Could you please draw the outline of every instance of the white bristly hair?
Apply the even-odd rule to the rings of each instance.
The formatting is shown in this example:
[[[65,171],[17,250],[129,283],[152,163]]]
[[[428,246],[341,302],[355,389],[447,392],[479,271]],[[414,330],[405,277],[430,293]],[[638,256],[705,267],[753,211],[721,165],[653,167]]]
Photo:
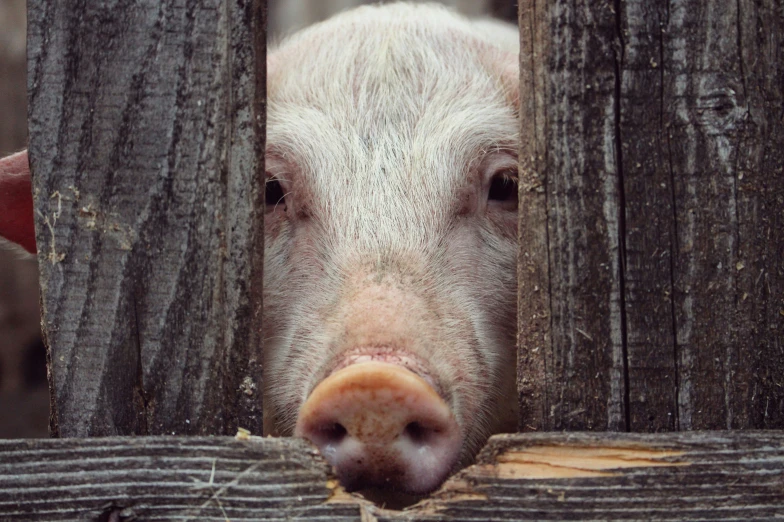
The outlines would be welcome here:
[[[282,187],[284,198],[267,212],[264,304],[266,401],[280,434],[291,433],[298,409],[336,355],[348,348],[351,298],[363,284],[386,285],[405,297],[409,328],[403,348],[426,360],[436,375],[463,431],[468,458],[491,431],[514,428],[516,397],[514,391],[516,308],[516,213],[496,208],[486,201],[493,164],[515,165],[518,142],[517,28],[494,21],[472,21],[438,6],[400,3],[355,9],[304,30],[283,41],[268,57],[267,171]]]

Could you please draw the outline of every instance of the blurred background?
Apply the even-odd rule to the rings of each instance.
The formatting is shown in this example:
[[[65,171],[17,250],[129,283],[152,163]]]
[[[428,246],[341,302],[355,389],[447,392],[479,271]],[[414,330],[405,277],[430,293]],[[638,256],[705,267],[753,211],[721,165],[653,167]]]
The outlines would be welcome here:
[[[0,438],[35,437],[48,437],[48,392],[46,384],[45,351],[40,339],[37,265],[34,258],[11,246],[0,244]],[[26,148],[27,138],[26,79],[26,0],[0,0],[0,157]]]
[[[323,20],[336,13],[356,6],[366,4],[379,3],[378,0],[268,0],[268,36],[271,41],[278,41],[281,37],[308,25]],[[517,17],[517,2],[512,0],[421,0],[416,3],[439,3],[451,6],[460,12],[472,17],[489,16],[508,20],[516,23]]]
[[[40,338],[39,298],[36,260],[12,246],[0,243],[0,438],[28,438],[48,436],[48,422],[49,404],[45,364],[45,350]],[[26,77],[26,0],[0,0],[0,157],[25,148],[27,139]],[[352,7],[373,2],[368,0],[268,0],[268,38],[274,42],[296,30]],[[448,4],[468,16],[492,16],[515,22],[517,9],[515,0],[443,0],[439,3]]]

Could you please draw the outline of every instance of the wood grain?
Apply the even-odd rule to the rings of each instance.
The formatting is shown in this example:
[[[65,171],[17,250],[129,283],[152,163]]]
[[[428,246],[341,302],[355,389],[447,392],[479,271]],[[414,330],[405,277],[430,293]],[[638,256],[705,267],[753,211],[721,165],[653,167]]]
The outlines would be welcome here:
[[[672,270],[674,318],[676,336],[678,421],[679,429],[719,429],[784,426],[784,351],[780,342],[784,316],[780,312],[784,291],[780,253],[784,247],[782,225],[784,175],[784,134],[781,129],[781,107],[784,102],[780,54],[784,48],[784,13],[771,2],[699,2],[683,0],[669,4],[662,44],[662,110],[668,167],[672,173],[675,246]]]
[[[724,426],[784,429],[784,111],[784,9],[780,2],[766,0],[759,2],[743,2],[738,17],[738,44],[747,112],[737,148],[738,158],[736,173],[738,208],[739,266],[735,300],[739,317],[737,337],[739,370],[724,381],[730,381],[731,410],[725,419]]]
[[[611,4],[561,0],[521,5],[521,136],[518,382],[522,429],[655,430],[781,428],[784,423],[784,262],[784,135],[781,108],[784,104],[784,11],[772,0],[725,2],[619,0]],[[547,297],[535,293],[547,287]]]
[[[784,516],[784,433],[780,431],[674,433],[653,435],[568,433],[504,435],[493,437],[478,457],[478,463],[457,474],[429,498],[403,511],[386,510],[341,491],[322,458],[309,446],[298,439],[253,437],[243,441],[222,437],[142,437],[0,441],[0,519],[9,521],[112,520],[304,520],[402,521],[406,520],[481,521],[536,519],[543,520],[761,520]]]
[[[29,3],[28,73],[30,152],[34,181],[44,331],[50,359],[50,387],[53,395],[51,431],[63,437],[126,434],[228,434],[240,426],[261,432],[261,387],[260,326],[263,231],[264,3],[259,0],[189,0],[92,2],[48,0]]]
[[[541,123],[545,120],[544,92],[545,71],[538,59],[547,53],[542,47],[545,43],[542,36],[546,26],[540,21],[545,12],[543,3],[529,3],[520,4],[518,25],[520,30],[520,101],[521,140],[519,153],[518,258],[517,390],[520,407],[519,426],[520,431],[535,431],[549,425],[549,392],[553,391],[551,381],[554,377],[552,370],[548,371],[547,361],[552,362],[550,271],[548,224],[547,173],[544,168],[546,142]]]
[[[266,439],[242,442],[231,438],[205,437],[103,438],[12,441],[0,441],[0,519],[5,521],[62,520],[111,520],[110,515],[115,512],[115,520],[190,520],[194,521],[259,520],[358,520],[357,505],[325,504],[333,491],[327,487],[328,467],[307,444],[298,439]]]
[[[621,24],[620,88],[619,92],[620,118],[618,130],[622,156],[623,196],[625,220],[624,274],[627,366],[629,389],[629,429],[633,431],[665,431],[678,429],[678,365],[675,338],[673,280],[674,246],[676,235],[673,189],[673,173],[670,168],[665,114],[667,102],[663,98],[663,85],[666,68],[662,54],[662,45],[667,23],[667,1],[655,2],[628,0],[622,3],[619,20]]]
[[[759,432],[701,432],[651,435],[635,434],[542,434],[494,436],[478,457],[478,464],[464,471],[433,496],[428,508],[438,514],[437,520],[654,520],[761,520],[784,516],[784,433]],[[550,478],[553,468],[564,473],[563,478]],[[533,468],[532,461],[542,465]]]
[[[545,412],[541,420],[521,418],[520,425],[543,430],[626,430],[624,327],[621,268],[622,209],[617,144],[617,56],[615,12],[609,2],[587,3],[561,0],[555,2],[527,4],[521,8],[522,147],[521,158],[521,252],[519,261],[520,393],[522,415],[532,411]],[[527,380],[539,381],[545,390],[531,392]],[[546,304],[549,327],[539,320]],[[549,292],[549,299],[536,296],[537,288]],[[547,254],[541,246],[546,228]],[[546,222],[542,217],[541,205],[546,205]],[[543,187],[544,193],[538,195],[536,187]],[[542,355],[531,355],[541,348]]]

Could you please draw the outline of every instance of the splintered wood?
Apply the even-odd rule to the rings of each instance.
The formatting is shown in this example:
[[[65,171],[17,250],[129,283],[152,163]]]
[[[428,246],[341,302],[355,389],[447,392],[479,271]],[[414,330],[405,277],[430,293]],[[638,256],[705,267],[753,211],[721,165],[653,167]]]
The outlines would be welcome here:
[[[478,468],[497,478],[523,478],[532,479],[612,476],[618,473],[601,470],[614,470],[626,468],[664,466],[677,466],[688,465],[688,462],[672,462],[664,459],[683,455],[683,451],[661,451],[638,448],[610,448],[575,446],[536,446],[524,449],[508,451],[498,456],[493,464],[483,465]]]

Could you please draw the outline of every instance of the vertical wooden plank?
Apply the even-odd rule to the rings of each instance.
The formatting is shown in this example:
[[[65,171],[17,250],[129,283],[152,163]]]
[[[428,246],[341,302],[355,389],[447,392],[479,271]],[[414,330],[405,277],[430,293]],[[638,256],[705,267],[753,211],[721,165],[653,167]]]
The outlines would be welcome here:
[[[263,237],[263,88],[254,71],[264,62],[263,49],[254,46],[263,41],[263,2],[259,0],[117,0],[102,2],[44,0],[29,3],[28,72],[30,155],[34,179],[44,330],[50,357],[50,386],[53,397],[52,432],[64,436],[128,434],[231,434],[239,425],[261,432],[260,329],[261,252]]]
[[[551,370],[554,374],[549,426],[554,429],[625,430],[623,319],[620,256],[621,216],[616,143],[617,107],[616,90],[618,59],[616,45],[616,21],[613,6],[604,2],[589,4],[562,0],[551,4],[549,13],[552,36],[547,84],[548,96],[545,124],[548,145],[546,162],[549,213],[553,352]]]
[[[523,120],[530,104],[542,108],[542,117],[534,122],[523,121],[521,244],[520,275],[520,391],[522,412],[544,409],[544,418],[537,429],[569,429],[626,430],[624,316],[621,264],[623,218],[617,144],[619,74],[618,29],[614,4],[607,2],[588,3],[568,0],[522,5],[523,52],[533,55],[533,78],[544,78],[530,93],[524,85],[532,83],[523,71]],[[544,181],[547,212],[548,270],[540,265],[545,262],[541,252],[526,251],[542,240],[526,228],[542,226],[536,215],[542,200],[526,195],[537,178],[527,173],[531,162],[525,152],[542,150],[542,157],[533,162],[538,177]],[[545,302],[532,294],[549,271],[550,343],[533,318]],[[538,379],[541,366],[545,372],[543,397],[536,397],[524,379]],[[531,133],[544,135],[541,149],[525,144]],[[529,362],[532,352],[542,343],[544,354]],[[526,405],[526,393],[536,402]],[[541,27],[524,29],[528,22]],[[525,254],[539,256],[533,262]],[[530,376],[524,372],[534,365]],[[535,274],[529,281],[526,271]],[[521,69],[531,66],[523,62]]]
[[[517,381],[519,408],[519,430],[532,431],[548,428],[549,381],[552,377],[547,370],[546,361],[551,355],[550,291],[546,177],[544,158],[546,148],[545,136],[541,125],[545,117],[544,67],[540,60],[547,55],[543,21],[546,11],[542,3],[527,2],[519,4],[520,54],[520,124],[521,144],[519,154],[518,298]]]
[[[734,306],[737,269],[737,206],[734,162],[737,151],[737,136],[742,90],[737,52],[737,4],[725,2],[698,2],[678,1],[671,4],[664,48],[666,73],[664,95],[669,107],[667,113],[669,155],[674,178],[677,247],[675,262],[675,315],[679,363],[679,421],[682,429],[709,428],[729,428],[726,405],[729,391],[725,377],[737,363]]]
[[[739,156],[736,175],[737,184],[739,253],[738,280],[735,301],[740,317],[738,355],[742,370],[728,377],[733,386],[731,427],[784,429],[784,108],[784,5],[774,0],[751,1],[740,1],[738,17],[738,41],[744,92],[747,110],[738,147]]]
[[[676,349],[673,316],[673,260],[675,225],[672,173],[669,168],[669,150],[664,118],[668,109],[662,92],[665,66],[662,51],[668,1],[624,0],[620,14],[622,27],[622,46],[619,138],[622,144],[622,172],[624,183],[625,223],[625,266],[624,275],[629,397],[629,429],[633,431],[655,431],[674,430],[678,428]]]
[[[614,48],[608,5],[589,7],[568,2],[521,5],[521,57],[522,113],[519,385],[521,409],[532,420],[541,411],[545,418],[537,427],[548,429],[598,428],[642,430],[766,428],[784,426],[784,349],[781,342],[784,325],[784,134],[782,130],[784,13],[774,0],[723,2],[618,0],[614,5],[617,42]],[[533,318],[546,301],[534,294],[534,287],[549,280],[550,332]],[[542,204],[547,208],[546,256],[536,244]],[[626,425],[613,399],[626,393]],[[541,198],[532,194],[538,175],[548,190]],[[530,106],[545,106],[541,118]],[[617,376],[624,369],[627,389]],[[533,145],[540,134],[545,144]],[[544,356],[535,352],[543,344]]]
[[[674,178],[677,249],[674,265],[675,315],[679,369],[678,402],[681,429],[725,429],[784,426],[784,393],[781,386],[784,362],[780,339],[783,317],[779,314],[782,292],[782,202],[781,61],[783,13],[773,2],[740,1],[736,2],[678,0],[670,3],[664,42],[664,97],[670,165]]]
[[[264,190],[265,184],[264,157],[266,137],[266,0],[234,0],[228,4],[228,25],[226,29],[230,38],[230,52],[227,93],[232,104],[228,111],[228,144],[230,148],[228,158],[227,196],[225,201],[226,227],[226,254],[228,261],[224,263],[225,274],[223,280],[226,347],[229,357],[221,407],[226,425],[223,431],[233,435],[239,426],[261,435],[263,429],[262,318],[264,239]]]
[[[780,376],[784,374],[784,354],[778,346],[781,328],[781,289],[781,203],[774,194],[781,194],[782,164],[780,132],[782,13],[769,2],[644,2],[626,0],[622,3],[624,31],[621,125],[626,214],[626,265],[625,276],[631,430],[747,428],[781,426],[783,405]]]

